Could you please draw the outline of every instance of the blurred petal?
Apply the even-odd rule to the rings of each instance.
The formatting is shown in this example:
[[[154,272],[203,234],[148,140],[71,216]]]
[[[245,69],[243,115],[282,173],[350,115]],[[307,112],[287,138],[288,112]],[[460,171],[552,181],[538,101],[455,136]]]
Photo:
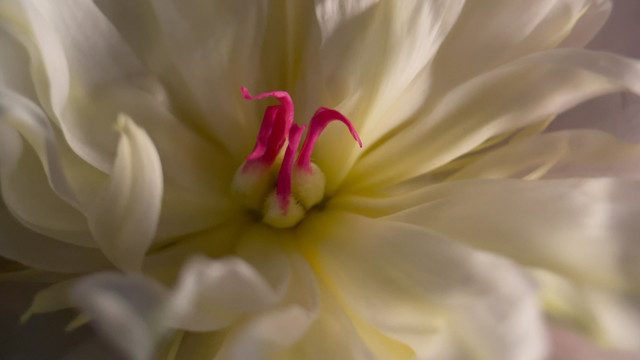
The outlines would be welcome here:
[[[320,313],[305,335],[291,347],[278,355],[275,359],[307,359],[311,360],[332,359],[350,359],[354,360],[375,359],[414,359],[415,355],[413,351],[405,345],[386,337],[368,324],[364,325],[355,321],[352,314],[348,314],[343,303],[331,292],[327,286],[320,286]],[[366,326],[369,331],[365,332],[360,326]]]
[[[306,261],[300,255],[290,254],[290,262],[292,269],[292,278],[287,292],[281,303],[266,311],[257,314],[246,321],[233,326],[228,333],[216,359],[220,360],[231,359],[237,360],[246,359],[272,359],[277,354],[290,347],[302,338],[316,318],[319,308],[319,302],[318,286],[314,275]]]
[[[309,245],[309,257],[322,278],[329,279],[341,298],[357,314],[387,336],[411,346],[419,358],[452,358],[451,343],[442,342],[442,331],[449,329],[456,338],[455,347],[464,349],[467,357],[499,359],[538,359],[547,352],[543,321],[539,312],[532,285],[514,264],[485,253],[470,248],[414,226],[374,220],[346,213],[333,212],[315,217],[304,224],[303,230],[318,243]]]
[[[23,323],[27,321],[32,315],[60,310],[67,308],[72,307],[69,291],[75,283],[76,280],[68,280],[53,284],[39,291],[34,298],[30,306],[21,317],[20,322]]]
[[[574,280],[609,287],[638,289],[636,279],[640,273],[640,268],[634,256],[640,249],[640,242],[636,241],[640,224],[636,221],[640,211],[640,205],[636,200],[640,194],[640,186],[636,181],[617,179],[568,179],[558,180],[524,181],[520,180],[479,180],[455,182],[425,190],[430,200],[423,198],[424,204],[390,215],[388,219],[417,225],[480,248],[504,255],[524,264],[549,269]]]
[[[104,268],[109,266],[109,262],[99,250],[95,249],[77,246],[52,239],[36,233],[19,224],[4,206],[0,206],[0,254],[5,257],[39,269],[67,273],[76,273],[93,271]]]
[[[166,303],[166,289],[151,279],[138,275],[124,276],[118,273],[101,273],[81,279],[73,289],[72,294],[74,303],[90,316],[97,330],[110,342],[131,360],[147,360],[152,358],[157,344],[166,332],[166,328],[162,322]]]
[[[179,278],[176,288],[171,296],[169,322],[176,327],[193,331],[210,331],[224,328],[238,321],[243,314],[259,311],[271,306],[281,299],[288,285],[288,278],[290,274],[290,269],[286,269],[285,278],[281,279],[284,283],[276,284],[276,288],[250,265],[238,257],[228,257],[214,260],[203,257],[194,257],[185,266]],[[276,265],[280,267],[287,265],[281,263]]]
[[[33,101],[38,98],[36,93],[28,64],[29,62],[29,54],[28,50],[20,39],[19,32],[13,27],[3,22],[0,26],[0,46],[3,50],[0,56],[0,88],[7,89],[17,93]],[[0,7],[0,14],[3,12]]]
[[[457,172],[446,181],[472,179],[509,178],[523,178],[529,180],[543,178],[598,177],[615,176],[619,178],[640,178],[640,146],[619,142],[613,136],[603,132],[590,130],[577,130],[549,133],[530,137],[523,140],[513,142],[487,154],[477,161]]]
[[[556,329],[551,329],[551,336],[553,352],[548,360],[639,360],[640,356],[598,349],[588,342],[578,336],[567,331]]]
[[[163,187],[162,169],[156,148],[147,134],[126,116],[122,115],[118,120],[118,127],[121,133],[113,172],[110,182],[97,197],[93,209],[89,214],[89,226],[98,244],[107,257],[120,268],[130,271],[135,271],[140,269],[144,256],[155,235],[159,216]]]
[[[559,45],[561,47],[584,47],[591,41],[602,28],[608,20],[612,10],[612,0],[588,0],[581,3],[583,7],[578,19],[571,32]],[[579,0],[574,3],[580,7]],[[615,19],[610,20],[615,22]]]
[[[640,63],[610,54],[571,49],[564,49],[529,56],[477,77],[450,92],[429,115],[425,114],[423,121],[412,124],[364,155],[355,166],[349,179],[352,186],[366,187],[390,185],[424,173],[448,162],[472,150],[490,137],[526,126],[569,108],[580,102],[599,95],[626,89],[640,94]]]
[[[607,348],[635,352],[640,359],[640,345],[637,340],[640,336],[640,302],[632,294],[616,291],[610,291],[583,285],[579,283],[573,283],[567,279],[551,272],[535,268],[532,273],[539,287],[541,301],[550,317],[558,323],[576,331],[595,343]]]
[[[595,34],[606,18],[610,1],[594,0],[542,0],[533,2],[525,0],[490,0],[486,1],[467,1],[456,24],[443,44],[433,63],[433,85],[429,102],[434,104],[449,91],[469,79],[526,55],[553,48],[564,40],[563,45],[579,46]]]

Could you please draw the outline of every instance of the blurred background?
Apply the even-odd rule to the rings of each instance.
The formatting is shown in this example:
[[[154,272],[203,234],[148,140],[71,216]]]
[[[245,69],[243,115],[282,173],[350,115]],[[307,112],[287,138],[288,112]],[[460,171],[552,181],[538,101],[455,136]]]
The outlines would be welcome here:
[[[34,316],[24,325],[18,325],[20,316],[29,306],[32,298],[43,285],[36,283],[13,283],[0,281],[0,360],[38,360],[61,359],[69,349],[84,343],[91,337],[91,329],[87,327],[70,332],[64,332],[64,328],[76,315],[74,311],[69,310]],[[550,131],[570,128],[597,128],[616,135],[620,139],[632,142],[640,142],[640,98],[630,94],[616,94],[603,97],[583,104],[560,116],[552,125]],[[640,59],[640,0],[614,0],[614,8],[612,16],[606,26],[588,47],[597,50],[605,50]],[[17,269],[16,264],[0,258],[0,272]],[[104,359],[115,359],[114,355],[106,351],[102,354]],[[586,360],[577,354],[575,360]],[[96,357],[87,355],[87,359],[96,359]]]

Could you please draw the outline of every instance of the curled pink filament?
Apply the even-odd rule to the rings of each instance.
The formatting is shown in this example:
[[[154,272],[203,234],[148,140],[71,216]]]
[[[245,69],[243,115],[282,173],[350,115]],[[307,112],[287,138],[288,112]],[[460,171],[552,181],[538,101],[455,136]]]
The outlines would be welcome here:
[[[279,100],[280,105],[267,107],[263,119],[255,147],[251,154],[246,159],[250,161],[260,161],[268,164],[272,164],[279,153],[285,142],[293,121],[294,115],[294,107],[293,102],[289,94],[284,91],[272,91],[253,96],[249,92],[246,87],[241,88],[244,100],[256,100],[268,97],[274,97]]]
[[[339,112],[335,110],[320,107],[313,116],[309,125],[309,130],[307,134],[303,145],[297,160],[297,166],[308,171],[311,171],[311,155],[318,138],[322,132],[331,121],[338,120],[344,123],[348,128],[352,136],[358,143],[360,147],[362,147],[362,143],[356,130],[350,121],[343,115]]]
[[[289,133],[289,141],[279,173],[278,178],[276,192],[282,211],[286,215],[288,209],[290,194],[291,196],[291,179],[294,160],[305,126],[298,126],[297,124],[293,124]]]

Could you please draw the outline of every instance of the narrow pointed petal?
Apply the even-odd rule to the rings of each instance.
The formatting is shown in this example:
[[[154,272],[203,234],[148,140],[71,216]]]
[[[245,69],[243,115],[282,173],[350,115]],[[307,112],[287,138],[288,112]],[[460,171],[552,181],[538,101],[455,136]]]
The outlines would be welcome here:
[[[390,185],[424,173],[448,162],[472,150],[487,139],[531,124],[563,111],[585,100],[611,92],[626,90],[640,94],[640,62],[610,54],[571,49],[563,49],[532,55],[482,75],[460,86],[446,96],[430,114],[424,114],[423,120],[407,127],[362,157],[353,169],[349,179],[349,187],[366,187]]]
[[[129,271],[136,271],[140,269],[144,256],[156,233],[160,211],[163,188],[163,180],[160,159],[153,143],[144,130],[140,128],[130,119],[124,115],[118,119],[121,134],[118,151],[110,181],[97,197],[92,210],[89,214],[89,226],[98,244],[107,257],[119,268]]]
[[[309,45],[307,71],[300,79],[296,94],[302,101],[298,107],[308,120],[319,105],[336,109],[348,117],[362,138],[367,142],[379,137],[417,109],[427,95],[428,82],[425,78],[427,71],[424,71],[453,25],[463,5],[463,1],[385,1],[359,1],[338,4],[334,1],[316,1],[316,14],[320,29],[326,35],[330,34],[322,43]],[[337,126],[331,126],[326,130],[327,135],[320,139],[314,153],[315,161],[323,170],[327,178],[327,191],[332,192],[345,175],[359,154],[350,137]],[[403,103],[400,109],[394,107],[398,101]],[[363,57],[370,60],[363,63]],[[343,159],[337,163],[336,158]]]
[[[619,178],[640,179],[640,146],[617,141],[613,136],[603,132],[591,130],[575,130],[548,133],[535,136],[511,143],[487,154],[477,161],[450,176],[447,181],[471,179],[506,178],[521,178],[529,180],[577,177],[600,177],[615,176]]]

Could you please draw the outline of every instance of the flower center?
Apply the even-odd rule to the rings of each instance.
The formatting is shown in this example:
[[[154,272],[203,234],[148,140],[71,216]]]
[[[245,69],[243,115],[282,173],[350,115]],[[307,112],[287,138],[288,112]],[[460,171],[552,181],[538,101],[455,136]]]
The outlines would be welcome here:
[[[294,226],[303,219],[306,212],[324,199],[325,187],[325,176],[319,167],[311,161],[311,155],[317,140],[322,132],[331,121],[338,120],[345,124],[356,141],[362,146],[361,140],[351,122],[338,111],[321,107],[316,112],[311,119],[305,140],[299,153],[298,149],[305,127],[294,123],[294,106],[290,95],[284,91],[273,91],[253,96],[243,87],[243,98],[247,100],[256,100],[274,96],[281,104],[267,107],[263,119],[254,148],[235,174],[232,185],[233,191],[244,206],[260,213],[264,222],[278,228],[286,228]],[[284,157],[278,156],[287,141]]]

